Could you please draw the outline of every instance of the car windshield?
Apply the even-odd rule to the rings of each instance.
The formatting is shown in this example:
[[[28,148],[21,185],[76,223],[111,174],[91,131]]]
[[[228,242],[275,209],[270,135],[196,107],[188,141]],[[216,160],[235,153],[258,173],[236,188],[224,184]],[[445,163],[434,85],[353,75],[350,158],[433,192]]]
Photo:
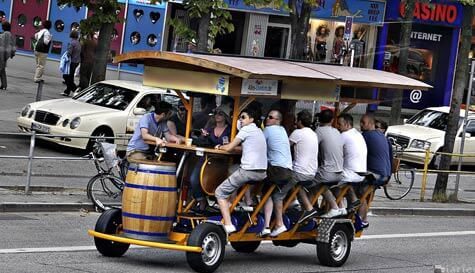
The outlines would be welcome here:
[[[129,104],[135,97],[138,93],[138,92],[130,90],[115,86],[104,84],[97,84],[92,86],[74,97],[73,99],[83,102],[96,105],[119,110],[125,110]]]
[[[427,109],[420,112],[414,116],[409,119],[406,123],[407,124],[412,124],[431,128],[439,130],[446,131],[448,118],[448,113],[438,112],[440,111],[428,110]],[[460,125],[463,119],[461,119],[463,118],[459,119],[459,125]]]

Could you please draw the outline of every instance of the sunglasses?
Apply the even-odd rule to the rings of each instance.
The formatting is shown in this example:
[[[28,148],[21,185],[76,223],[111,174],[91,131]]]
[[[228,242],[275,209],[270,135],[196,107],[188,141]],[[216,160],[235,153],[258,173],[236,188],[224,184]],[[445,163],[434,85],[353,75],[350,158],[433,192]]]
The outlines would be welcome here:
[[[242,115],[238,118],[242,119],[246,119],[248,117],[246,115]]]
[[[219,111],[214,114],[218,115],[225,116],[225,113],[223,111]]]
[[[268,114],[267,119],[273,120],[271,119],[276,119],[276,118],[270,115],[269,116]]]

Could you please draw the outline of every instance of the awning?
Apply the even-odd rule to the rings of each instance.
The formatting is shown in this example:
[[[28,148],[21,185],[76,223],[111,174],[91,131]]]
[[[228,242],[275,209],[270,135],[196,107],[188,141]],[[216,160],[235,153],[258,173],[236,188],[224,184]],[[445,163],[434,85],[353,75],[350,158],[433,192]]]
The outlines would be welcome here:
[[[361,68],[354,68],[343,66],[320,64],[282,60],[259,58],[241,57],[217,55],[195,54],[180,53],[160,51],[135,51],[120,55],[114,58],[115,63],[123,62],[130,63],[142,63],[147,66],[167,68],[200,72],[207,72],[223,74],[244,79],[256,78],[273,79],[279,79],[288,78],[297,79],[301,81],[330,81],[334,84],[341,86],[372,88],[403,89],[411,89],[426,90],[433,87],[425,83],[417,80],[393,73],[378,70]]]

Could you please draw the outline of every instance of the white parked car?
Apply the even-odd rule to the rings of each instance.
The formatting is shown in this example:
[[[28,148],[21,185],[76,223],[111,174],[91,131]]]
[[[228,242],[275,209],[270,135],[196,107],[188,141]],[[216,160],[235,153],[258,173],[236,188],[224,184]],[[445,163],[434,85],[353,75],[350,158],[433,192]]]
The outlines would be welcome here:
[[[429,148],[431,152],[440,152],[444,144],[444,140],[445,136],[449,111],[450,107],[435,107],[422,110],[406,121],[404,125],[390,126],[385,134],[392,138],[405,149],[401,160],[420,164],[424,164],[425,153],[425,149]],[[471,154],[475,154],[475,112],[469,111],[464,149],[464,153]],[[465,110],[460,110],[459,126],[454,147],[454,153],[459,153],[463,130],[463,121],[465,114]],[[437,167],[440,161],[440,154],[434,157],[432,153],[430,156],[430,162],[433,166]],[[464,157],[462,161],[464,165],[475,165],[475,157]],[[452,157],[451,165],[456,165],[458,162],[458,157]]]
[[[63,135],[62,137],[50,136],[42,136],[41,138],[62,145],[82,149],[90,149],[95,141],[84,138],[73,138],[67,136],[82,136],[88,137],[93,136],[124,137],[128,139],[117,139],[113,142],[118,144],[118,149],[125,150],[128,140],[132,135],[138,121],[144,114],[153,110],[152,103],[161,100],[169,102],[176,106],[180,98],[175,93],[162,89],[144,86],[139,82],[116,80],[98,82],[71,98],[55,99],[30,103],[23,108],[16,122],[21,132],[29,132],[33,130],[39,133],[55,135]]]

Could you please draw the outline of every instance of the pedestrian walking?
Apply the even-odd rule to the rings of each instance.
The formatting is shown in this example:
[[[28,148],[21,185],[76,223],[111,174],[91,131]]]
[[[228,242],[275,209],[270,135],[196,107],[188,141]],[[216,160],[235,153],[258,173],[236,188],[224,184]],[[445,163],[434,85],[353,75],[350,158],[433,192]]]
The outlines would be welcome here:
[[[14,57],[16,52],[15,41],[11,32],[11,24],[7,21],[2,22],[2,27],[4,32],[0,34],[0,76],[1,84],[0,89],[7,89],[7,81],[6,72],[7,60]]]
[[[75,91],[77,87],[74,81],[74,77],[75,71],[80,62],[81,50],[81,46],[78,40],[79,34],[77,31],[73,30],[70,34],[71,41],[68,45],[67,53],[66,53],[69,60],[69,68],[67,73],[63,72],[63,77],[66,83],[66,88],[61,95],[65,96],[69,96],[71,92]]]
[[[42,24],[42,29],[36,33],[34,37],[36,41],[34,45],[35,56],[36,64],[36,68],[34,77],[34,81],[37,83],[43,81],[44,81],[42,77],[44,72],[44,67],[46,63],[46,59],[50,48],[52,36],[49,30],[51,27],[51,21],[45,20]]]

